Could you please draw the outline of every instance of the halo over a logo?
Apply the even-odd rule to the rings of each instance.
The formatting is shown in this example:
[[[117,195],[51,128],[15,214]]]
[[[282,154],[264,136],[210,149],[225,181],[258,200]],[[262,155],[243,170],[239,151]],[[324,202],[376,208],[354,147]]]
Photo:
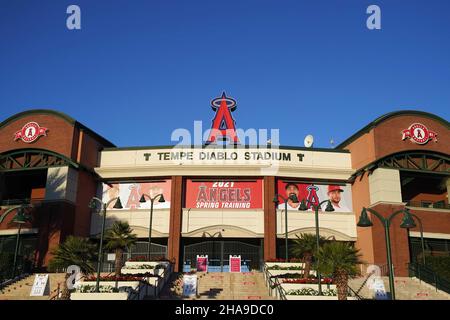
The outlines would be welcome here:
[[[426,144],[429,140],[433,140],[437,143],[437,135],[435,132],[428,130],[428,129],[425,125],[418,123],[412,123],[409,128],[402,131],[402,140],[404,140],[408,138],[413,142],[417,144]]]
[[[221,97],[216,98],[211,101],[211,106],[213,110],[216,114],[213,120],[211,131],[208,138],[206,142],[207,145],[213,143],[221,139],[224,140],[228,137],[232,143],[237,144],[239,143],[239,139],[236,132],[235,123],[231,113],[236,109],[236,100],[230,97],[226,96],[225,92],[223,92]]]
[[[14,137],[14,141],[16,141],[20,139],[24,142],[27,143],[31,143],[35,141],[41,136],[47,136],[46,131],[47,133],[48,129],[44,127],[40,127],[38,123],[34,122],[29,122],[23,126],[22,129],[16,132]]]

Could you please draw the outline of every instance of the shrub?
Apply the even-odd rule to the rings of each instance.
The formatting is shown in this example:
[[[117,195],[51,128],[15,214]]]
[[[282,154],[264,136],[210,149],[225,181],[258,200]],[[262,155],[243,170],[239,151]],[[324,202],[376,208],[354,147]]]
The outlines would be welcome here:
[[[448,256],[426,256],[426,261],[427,267],[431,268],[431,269],[441,277],[448,281],[450,281],[450,257]]]

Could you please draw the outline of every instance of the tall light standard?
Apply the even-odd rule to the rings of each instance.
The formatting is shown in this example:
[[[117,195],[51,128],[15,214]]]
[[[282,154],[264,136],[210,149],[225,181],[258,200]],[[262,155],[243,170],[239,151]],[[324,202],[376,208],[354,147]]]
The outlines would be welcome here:
[[[100,209],[102,216],[102,223],[99,248],[98,254],[97,269],[96,292],[99,292],[100,272],[101,272],[103,249],[103,240],[105,229],[106,213],[107,209],[112,202],[115,201],[113,208],[116,209],[122,209],[123,207],[119,197],[114,198],[109,200],[107,203],[103,203],[102,200],[94,196],[89,203],[89,208],[96,209],[98,203],[101,207]]]
[[[399,214],[403,213],[403,218],[400,227],[407,229],[417,227],[409,212],[407,209],[402,209],[394,212],[389,216],[385,218],[379,213],[371,208],[367,208],[363,207],[357,226],[362,227],[369,227],[374,226],[372,222],[369,218],[367,212],[368,211],[377,217],[380,221],[384,227],[385,233],[385,237],[387,256],[387,261],[389,269],[389,283],[391,295],[391,299],[395,301],[395,291],[393,271],[392,258],[390,242],[390,235],[389,230],[391,223],[392,219]]]
[[[422,257],[423,262],[424,266],[426,265],[425,248],[423,233],[423,227],[421,219],[416,215],[412,213],[409,212],[409,209],[406,209],[412,217],[414,217],[419,223],[420,235],[421,239]]]
[[[158,194],[152,198],[150,195],[143,193],[141,197],[139,202],[141,203],[145,203],[146,201],[146,197],[150,200],[151,204],[150,212],[149,225],[149,234],[148,239],[149,237],[148,248],[148,253],[147,257],[149,261],[150,260],[151,248],[151,243],[152,225],[153,209],[154,201],[159,197],[158,203],[164,203],[165,201],[163,194]]]
[[[299,207],[299,210],[304,211],[308,210],[308,204],[314,209],[315,215],[315,220],[316,242],[316,264],[319,265],[318,252],[319,254],[320,244],[319,221],[319,210],[324,203],[328,203],[325,209],[326,212],[333,212],[334,208],[330,200],[325,200],[316,205],[314,205],[314,203],[307,199],[303,199]],[[317,269],[318,287],[318,295],[322,295],[321,278],[321,276]]]
[[[0,218],[0,223],[2,223],[5,217],[10,213],[15,210],[17,210],[16,214],[13,218],[11,222],[18,224],[18,233],[17,231],[15,250],[13,263],[12,274],[11,278],[14,278],[16,273],[17,263],[17,259],[19,248],[20,240],[20,236],[22,225],[26,223],[31,220],[30,216],[25,214],[25,208],[29,208],[33,206],[30,205],[20,205],[7,209]]]
[[[287,208],[287,204],[290,199],[293,203],[298,203],[299,201],[297,196],[295,193],[291,193],[287,198],[279,194],[276,194],[273,200],[273,201],[276,205],[279,202],[278,199],[280,196],[283,200],[285,205],[285,255],[286,263],[288,260],[288,225]]]

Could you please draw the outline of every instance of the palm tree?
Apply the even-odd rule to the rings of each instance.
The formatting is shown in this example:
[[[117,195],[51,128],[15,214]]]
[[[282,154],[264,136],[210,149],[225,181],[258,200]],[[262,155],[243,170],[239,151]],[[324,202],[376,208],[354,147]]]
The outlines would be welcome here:
[[[291,248],[291,251],[293,255],[303,259],[305,266],[303,275],[305,279],[309,277],[310,272],[312,264],[313,256],[315,255],[317,248],[316,241],[316,236],[312,234],[306,233],[301,233],[300,236],[296,235],[297,239],[293,240],[293,244]],[[319,237],[319,246],[325,242],[325,237]]]
[[[348,282],[349,278],[357,274],[357,265],[363,262],[360,259],[361,255],[358,249],[354,248],[350,243],[334,241],[325,244],[319,250],[318,258],[320,262],[317,268],[321,274],[325,274],[332,275],[337,287],[338,300],[346,300],[348,293]]]
[[[132,245],[136,243],[137,239],[136,235],[132,233],[132,230],[127,222],[118,221],[113,224],[111,228],[106,231],[105,237],[106,243],[105,248],[109,250],[114,250],[115,254],[115,275],[118,276],[121,274],[121,270],[123,263],[123,251]]]
[[[48,268],[51,271],[55,271],[67,268],[72,265],[78,266],[83,274],[89,274],[95,272],[95,263],[97,260],[97,245],[92,243],[86,238],[72,236],[68,236],[64,242],[60,244],[53,252],[53,258],[50,260]],[[66,300],[70,299],[70,292],[67,285],[67,281],[71,274],[66,272],[61,295],[61,299]]]

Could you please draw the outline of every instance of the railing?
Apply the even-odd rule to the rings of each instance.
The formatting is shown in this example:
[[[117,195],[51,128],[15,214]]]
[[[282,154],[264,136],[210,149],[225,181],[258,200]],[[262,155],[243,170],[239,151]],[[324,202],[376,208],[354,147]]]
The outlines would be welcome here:
[[[280,283],[278,278],[277,277],[273,277],[266,265],[263,272],[266,283],[267,288],[268,286],[269,291],[269,295],[272,296],[273,294],[273,289],[277,290],[277,294],[276,296],[281,300],[286,300],[286,294]]]
[[[450,294],[450,282],[447,280],[441,277],[431,269],[428,267],[418,263],[408,263],[409,275],[410,277],[414,276],[420,280],[432,285],[436,288],[436,291],[441,290],[445,292]]]
[[[364,298],[359,295],[359,289],[358,291],[354,291],[348,284],[347,287],[347,288],[349,295],[347,296],[354,297],[358,300],[363,300]]]
[[[445,209],[449,210],[450,208],[450,204],[448,204],[443,201],[436,202],[428,201],[413,201],[407,200],[406,202],[406,206],[413,207],[426,208],[441,209]]]

